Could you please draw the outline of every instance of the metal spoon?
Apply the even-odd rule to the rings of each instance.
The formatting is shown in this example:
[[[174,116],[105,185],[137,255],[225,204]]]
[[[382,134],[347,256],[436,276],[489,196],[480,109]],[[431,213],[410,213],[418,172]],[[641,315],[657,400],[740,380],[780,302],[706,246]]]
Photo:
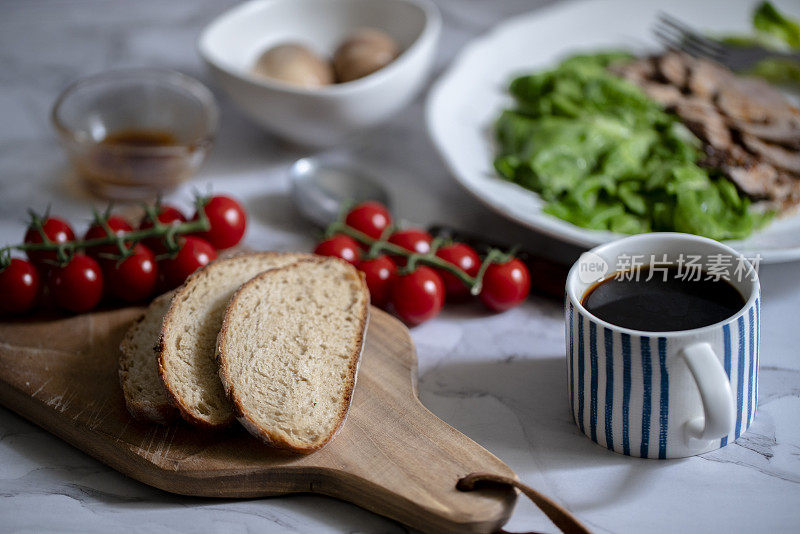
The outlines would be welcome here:
[[[368,200],[379,201],[391,209],[389,193],[370,173],[350,157],[339,154],[322,154],[297,160],[290,168],[291,196],[295,206],[303,217],[322,227],[326,226],[338,218],[342,203],[350,201],[358,203]]]

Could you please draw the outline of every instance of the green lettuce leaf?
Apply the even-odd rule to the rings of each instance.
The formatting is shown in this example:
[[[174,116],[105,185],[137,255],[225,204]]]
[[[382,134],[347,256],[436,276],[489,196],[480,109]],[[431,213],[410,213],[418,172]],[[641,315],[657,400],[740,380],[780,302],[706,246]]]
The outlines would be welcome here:
[[[779,12],[769,1],[765,1],[756,8],[753,17],[753,26],[759,32],[776,37],[792,48],[800,48],[800,23],[796,20],[790,18]]]
[[[744,237],[768,220],[769,216],[751,213],[748,202],[725,178],[713,177],[696,163],[701,156],[701,142],[675,118],[667,113],[636,86],[610,73],[606,67],[613,62],[631,58],[626,54],[617,52],[569,57],[554,69],[518,77],[510,82],[509,91],[515,101],[515,106],[502,112],[495,127],[498,149],[494,167],[501,177],[537,192],[546,201],[545,212],[582,227],[626,233],[678,230],[719,239]]]
[[[783,85],[800,85],[800,62],[779,58],[774,58],[770,59],[765,59],[757,63],[753,68],[748,71],[748,74],[760,77],[772,83]]]

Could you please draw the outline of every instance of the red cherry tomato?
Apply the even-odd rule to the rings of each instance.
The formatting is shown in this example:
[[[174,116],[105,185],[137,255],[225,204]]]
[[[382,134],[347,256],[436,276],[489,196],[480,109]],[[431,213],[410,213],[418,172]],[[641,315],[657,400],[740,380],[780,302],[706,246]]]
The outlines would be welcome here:
[[[76,254],[67,265],[53,268],[50,274],[49,285],[51,293],[56,303],[61,307],[73,312],[80,313],[89,311],[97,306],[103,294],[103,276],[99,264],[92,258],[83,254]]]
[[[203,208],[211,227],[207,232],[199,233],[198,236],[204,239],[218,250],[226,249],[232,247],[240,242],[246,230],[246,213],[240,204],[235,200],[226,196],[213,196]],[[197,220],[199,215],[195,214],[192,220]]]
[[[61,219],[54,217],[50,217],[43,221],[42,230],[49,240],[54,243],[63,243],[72,241],[76,238],[70,225]],[[26,251],[29,260],[35,264],[41,265],[48,261],[52,262],[57,260],[57,251]],[[37,229],[29,226],[25,235],[24,242],[27,244],[37,244],[43,242],[42,236]]]
[[[163,260],[160,264],[159,275],[163,282],[162,286],[167,289],[176,287],[184,282],[186,278],[198,269],[216,259],[217,253],[213,246],[203,239],[195,236],[184,236],[177,239],[180,248],[174,257]]]
[[[430,245],[432,241],[432,236],[426,232],[418,229],[407,229],[396,232],[389,237],[388,241],[409,251],[424,254],[430,251]]]
[[[391,287],[396,275],[397,268],[395,262],[384,254],[373,259],[363,260],[357,263],[357,268],[364,273],[367,285],[369,289],[371,301],[373,305],[382,307],[389,303],[391,296]]]
[[[161,205],[157,215],[157,220],[162,223],[168,225],[186,222],[186,218],[182,212],[173,206],[165,205]],[[160,254],[167,251],[160,238],[149,238],[142,240],[142,243],[152,251]],[[140,230],[150,229],[154,226],[152,221],[146,217],[142,219],[139,225]]]
[[[480,295],[481,301],[490,309],[496,311],[504,311],[519,305],[527,298],[530,290],[530,275],[528,269],[521,260],[514,258],[507,262],[491,264],[484,273],[482,289]]]
[[[476,276],[481,266],[481,261],[479,256],[476,251],[467,245],[459,243],[456,243],[451,245],[439,248],[436,252],[436,256],[458,267],[472,277]],[[447,297],[449,299],[462,299],[469,295],[469,288],[453,274],[440,270],[439,273],[445,286]]]
[[[346,216],[345,223],[349,226],[375,239],[380,238],[385,230],[391,225],[392,221],[390,213],[382,203],[373,201],[368,201],[357,205]]]
[[[396,312],[407,324],[416,325],[426,321],[438,315],[443,306],[445,298],[445,288],[440,276],[432,269],[426,266],[420,266],[413,272],[409,274],[398,276],[392,285],[392,301]]]
[[[157,219],[160,223],[169,224],[176,222],[186,222],[186,217],[178,208],[168,205],[161,205],[157,213]],[[139,229],[148,229],[153,227],[153,222],[148,218],[144,216],[139,225]]]
[[[359,247],[357,242],[349,236],[338,234],[318,244],[313,253],[321,256],[338,257],[354,265],[358,264],[359,254]]]
[[[109,217],[107,221],[109,229],[111,230],[113,235],[122,235],[133,230],[132,226],[126,220],[119,216],[114,215]],[[86,250],[86,253],[96,259],[103,257],[100,255],[108,255],[119,254],[119,249],[116,245],[111,244],[92,247]],[[90,240],[108,237],[107,233],[102,225],[95,223],[89,227],[84,237],[85,240]]]
[[[136,302],[144,300],[151,295],[156,287],[158,272],[154,254],[145,245],[137,244],[133,250],[133,254],[120,263],[114,260],[109,260],[104,264],[105,281],[110,294],[126,302]]]
[[[0,271],[0,313],[9,314],[21,314],[29,311],[35,306],[40,286],[39,274],[34,266],[27,261],[16,258],[12,258],[9,265]]]

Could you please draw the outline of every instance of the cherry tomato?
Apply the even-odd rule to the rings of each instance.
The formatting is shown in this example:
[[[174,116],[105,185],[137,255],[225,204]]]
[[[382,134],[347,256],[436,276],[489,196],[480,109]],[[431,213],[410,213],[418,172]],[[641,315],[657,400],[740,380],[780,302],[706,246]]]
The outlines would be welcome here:
[[[108,260],[104,266],[105,279],[108,292],[112,295],[127,302],[137,302],[145,299],[151,295],[156,287],[158,272],[154,253],[143,245],[136,244],[132,254],[120,263],[114,260]]]
[[[527,298],[530,290],[530,275],[528,269],[521,260],[514,258],[507,262],[491,264],[484,273],[482,289],[479,296],[482,302],[490,309],[496,311],[504,311],[519,305]]]
[[[379,239],[392,222],[391,216],[386,208],[382,203],[373,201],[368,201],[357,205],[346,216],[345,223],[349,226],[375,239]]]
[[[161,205],[156,217],[159,222],[165,224],[170,224],[176,222],[186,222],[186,217],[178,208],[168,205]],[[144,216],[139,225],[139,229],[148,229],[154,226],[152,221],[148,218]]]
[[[159,274],[165,289],[171,289],[183,283],[185,279],[195,271],[216,259],[217,253],[213,246],[203,239],[195,236],[183,236],[177,239],[180,248],[174,257],[163,260],[160,265]]]
[[[318,244],[313,253],[321,256],[338,257],[354,265],[358,264],[359,254],[359,247],[357,242],[349,236],[338,234]]]
[[[61,307],[73,312],[80,313],[89,311],[97,306],[103,296],[103,276],[99,264],[92,258],[83,254],[75,254],[67,265],[55,267],[51,270],[49,282],[50,291],[56,303]]]
[[[199,233],[198,236],[204,239],[218,250],[226,249],[232,247],[240,242],[246,230],[246,213],[240,204],[235,200],[226,196],[213,196],[203,208],[211,227],[207,232]],[[192,220],[197,220],[199,215],[195,214]]]
[[[72,241],[76,238],[70,225],[61,219],[54,217],[50,217],[43,221],[42,230],[49,240],[54,243],[63,243]],[[57,251],[26,251],[26,254],[31,262],[38,265],[42,265],[49,261],[53,262],[57,260]],[[27,244],[37,244],[43,242],[42,236],[37,229],[29,226],[25,235],[24,242]]]
[[[395,262],[389,257],[384,254],[373,259],[363,260],[356,265],[359,270],[363,272],[369,289],[371,301],[373,305],[382,307],[389,303],[391,296],[391,287],[396,275],[397,268]]]
[[[432,241],[432,236],[426,232],[418,229],[407,229],[393,233],[388,240],[388,241],[409,251],[424,254],[430,251],[430,245]]]
[[[439,248],[436,252],[436,256],[458,267],[472,277],[476,276],[481,266],[481,261],[479,256],[476,251],[467,245],[459,243],[456,243],[451,245]],[[453,274],[440,270],[439,273],[445,286],[447,299],[462,299],[469,295],[469,288]]]
[[[0,313],[21,314],[29,311],[35,306],[40,286],[39,274],[34,266],[27,261],[13,257],[8,265],[0,271]]]
[[[111,230],[113,235],[119,236],[131,231],[133,228],[126,220],[119,216],[114,215],[109,217],[107,221],[109,229]],[[100,255],[108,255],[119,254],[119,248],[115,245],[109,244],[89,248],[85,252],[96,259],[103,257]],[[90,240],[108,237],[107,233],[102,225],[95,223],[89,227],[84,237],[85,240]]]
[[[426,321],[438,315],[443,306],[445,298],[445,288],[440,276],[432,269],[426,266],[421,266],[409,274],[398,276],[392,285],[392,301],[396,312],[407,324],[416,325]]]
[[[161,205],[157,215],[157,220],[162,223],[167,225],[174,224],[179,224],[186,221],[186,218],[180,210],[172,206],[166,205]],[[160,238],[148,238],[141,241],[145,246],[151,250],[159,254],[165,252],[166,248]],[[146,217],[142,219],[139,225],[140,230],[150,229],[154,226],[152,221]]]

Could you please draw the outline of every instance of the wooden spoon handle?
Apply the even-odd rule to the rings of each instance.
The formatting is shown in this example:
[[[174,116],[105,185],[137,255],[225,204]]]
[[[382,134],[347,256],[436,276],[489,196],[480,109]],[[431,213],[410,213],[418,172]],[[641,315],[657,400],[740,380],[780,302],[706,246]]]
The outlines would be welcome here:
[[[589,534],[589,530],[578,521],[570,512],[539,492],[517,480],[504,476],[487,473],[472,473],[458,480],[456,488],[461,491],[471,491],[481,486],[492,485],[502,485],[516,487],[533,502],[565,534]]]

